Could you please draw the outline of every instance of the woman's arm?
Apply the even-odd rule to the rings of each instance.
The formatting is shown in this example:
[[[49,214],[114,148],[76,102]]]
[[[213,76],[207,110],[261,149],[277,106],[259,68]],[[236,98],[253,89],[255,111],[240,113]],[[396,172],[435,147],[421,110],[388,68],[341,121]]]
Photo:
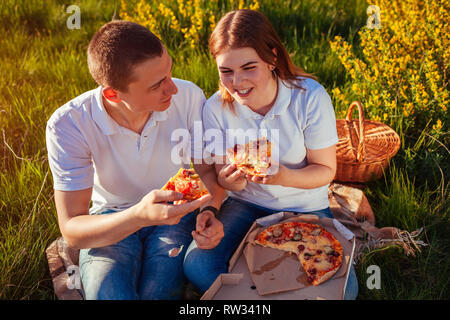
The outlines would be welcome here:
[[[287,187],[292,187],[296,188],[309,189],[317,188],[328,184],[333,180],[336,172],[336,145],[327,148],[316,150],[307,149],[307,164],[304,168],[298,169],[290,169],[280,164],[277,174],[272,175],[264,178],[247,176],[248,180],[258,183],[279,185]]]

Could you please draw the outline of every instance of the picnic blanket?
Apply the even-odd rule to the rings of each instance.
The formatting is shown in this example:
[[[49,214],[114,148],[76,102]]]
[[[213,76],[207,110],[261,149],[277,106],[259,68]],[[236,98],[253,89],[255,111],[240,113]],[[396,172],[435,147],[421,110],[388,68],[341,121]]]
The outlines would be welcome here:
[[[421,251],[420,247],[428,245],[422,241],[417,239],[423,230],[423,228],[411,232],[393,227],[376,228],[375,223],[375,215],[363,191],[357,188],[336,183],[332,183],[329,188],[329,194],[330,208],[333,213],[334,217],[347,227],[351,231],[356,235],[356,245],[354,259],[355,263],[358,263],[364,254],[376,248],[384,247],[392,245],[396,245],[401,247],[406,255],[411,255],[415,256],[416,251]]]
[[[354,258],[355,264],[359,261],[364,253],[379,247],[394,245],[402,247],[406,255],[415,255],[415,251],[421,251],[420,247],[427,245],[423,242],[416,239],[422,231],[422,228],[412,232],[404,231],[394,227],[389,227],[377,228],[375,225],[375,215],[363,191],[358,188],[346,185],[336,183],[332,183],[329,188],[329,194],[330,208],[335,218],[356,235],[356,246]],[[83,291],[82,286],[76,285],[76,279],[79,275],[78,264],[79,250],[74,249],[69,247],[62,237],[58,237],[47,249],[46,252],[50,271],[56,296],[61,300],[79,300],[83,299]]]
[[[73,278],[79,276],[78,268],[79,250],[69,247],[63,237],[58,237],[55,241],[54,240],[46,250],[46,253],[55,294],[59,300],[83,300],[83,291],[82,286],[71,285],[73,282],[81,284],[81,279]]]

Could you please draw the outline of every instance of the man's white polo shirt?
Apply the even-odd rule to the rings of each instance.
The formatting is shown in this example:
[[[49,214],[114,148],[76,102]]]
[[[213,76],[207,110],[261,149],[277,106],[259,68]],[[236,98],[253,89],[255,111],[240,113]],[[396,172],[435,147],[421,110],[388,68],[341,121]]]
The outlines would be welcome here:
[[[173,80],[179,91],[172,98],[170,107],[162,112],[153,112],[140,135],[117,124],[106,112],[101,99],[101,87],[87,92],[72,100],[56,110],[47,123],[46,137],[49,163],[53,175],[54,189],[66,191],[82,190],[93,187],[91,214],[108,209],[121,211],[137,203],[149,192],[154,189],[159,189],[183,166],[189,165],[189,157],[192,153],[194,158],[201,158],[201,143],[194,143],[194,127],[201,126],[201,110],[206,99],[201,89],[191,82],[178,79]],[[181,148],[183,153],[176,153],[177,148]],[[179,155],[185,156],[182,160]]]
[[[279,80],[278,85],[278,94],[274,105],[267,114],[263,116],[236,102],[233,103],[236,113],[232,112],[229,107],[224,107],[220,94],[216,93],[207,100],[203,109],[203,122],[205,133],[206,151],[220,156],[225,154],[225,149],[233,146],[236,141],[228,129],[233,129],[235,134],[240,128],[243,134],[250,132],[249,129],[255,131],[261,130],[259,136],[267,136],[275,145],[278,161],[287,167],[294,169],[306,166],[306,149],[322,149],[336,144],[338,140],[335,115],[331,100],[324,87],[312,79],[305,79],[299,83],[305,91],[295,88],[291,88]],[[269,208],[279,210],[290,210],[300,212],[305,212],[323,209],[329,207],[328,194],[328,185],[313,189],[303,189],[286,187],[275,185],[265,185],[249,182],[244,190],[230,193],[231,196]],[[225,140],[208,139],[207,130],[216,128],[220,129]]]

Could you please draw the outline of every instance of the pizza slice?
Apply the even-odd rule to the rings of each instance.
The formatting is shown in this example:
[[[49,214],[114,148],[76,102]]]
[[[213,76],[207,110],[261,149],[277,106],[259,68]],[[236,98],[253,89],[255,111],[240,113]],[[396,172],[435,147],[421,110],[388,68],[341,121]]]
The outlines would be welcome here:
[[[187,169],[181,168],[162,188],[161,190],[170,190],[179,192],[183,194],[183,200],[191,201],[199,198],[209,193],[206,187],[198,175],[193,168]]]
[[[271,143],[265,136],[255,141],[251,141],[244,145],[236,144],[234,147],[227,150],[227,156],[231,163],[235,164],[237,168],[247,174],[254,176],[264,176],[268,175],[268,170],[271,165]]]
[[[332,233],[329,232],[322,227],[316,224],[296,222],[287,222],[273,225],[265,229],[256,237],[255,242],[259,245],[293,253],[296,254],[307,276],[308,281],[314,285],[319,285],[332,277],[339,269],[342,264],[343,254],[343,250],[342,246]]]

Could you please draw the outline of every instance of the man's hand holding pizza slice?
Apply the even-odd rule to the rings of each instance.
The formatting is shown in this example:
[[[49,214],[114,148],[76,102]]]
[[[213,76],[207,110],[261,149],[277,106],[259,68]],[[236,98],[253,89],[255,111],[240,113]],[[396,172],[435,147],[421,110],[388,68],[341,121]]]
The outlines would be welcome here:
[[[200,200],[207,196],[209,198],[204,202],[202,202],[200,212],[197,216],[196,223],[196,230],[192,231],[192,235],[199,249],[211,249],[217,246],[224,235],[222,223],[216,218],[215,213],[210,210],[219,211],[215,208],[220,208],[221,201],[217,201],[209,192],[205,184],[200,177],[200,173],[209,183],[212,176],[215,181],[215,173],[210,174],[211,168],[204,166],[199,166],[198,168],[201,172],[197,173],[194,168],[188,169],[180,169],[164,186],[161,190],[170,190],[182,194],[181,199],[174,199],[174,205],[181,206]],[[223,190],[221,187],[219,191],[215,190],[216,198],[223,198]]]
[[[153,225],[173,225],[178,224],[182,217],[200,207],[206,203],[211,199],[211,195],[207,194],[195,200],[178,205],[171,204],[170,202],[172,202],[183,199],[183,194],[175,191],[159,190],[152,190],[152,191],[142,198],[142,199],[138,204],[137,217],[139,220],[142,227]]]

